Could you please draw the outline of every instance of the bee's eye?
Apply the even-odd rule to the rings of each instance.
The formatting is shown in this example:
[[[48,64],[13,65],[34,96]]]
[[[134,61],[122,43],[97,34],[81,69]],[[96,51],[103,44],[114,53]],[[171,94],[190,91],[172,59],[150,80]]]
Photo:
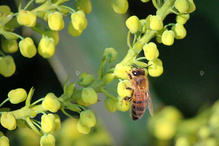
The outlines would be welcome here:
[[[139,72],[138,71],[134,71],[132,72],[134,76],[138,76],[139,74]]]

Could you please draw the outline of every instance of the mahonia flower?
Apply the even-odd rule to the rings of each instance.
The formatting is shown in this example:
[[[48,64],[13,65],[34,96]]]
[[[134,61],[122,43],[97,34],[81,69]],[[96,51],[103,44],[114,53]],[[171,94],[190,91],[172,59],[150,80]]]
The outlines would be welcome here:
[[[17,104],[24,101],[25,99],[26,101],[27,96],[27,92],[22,88],[16,88],[18,89],[11,90],[8,94],[8,98],[9,98],[11,103],[13,104]]]
[[[95,104],[97,101],[97,94],[93,88],[89,87],[85,88],[83,88],[81,96],[83,101],[86,103],[91,104]]]
[[[95,81],[95,77],[87,73],[82,73],[79,77],[78,85],[79,84],[81,86],[85,87],[89,85]]]
[[[147,63],[151,66],[148,67],[148,71],[149,75],[153,77],[157,77],[161,75],[163,72],[163,68],[162,61],[161,60],[157,58],[157,59],[150,61]]]
[[[6,56],[1,56],[0,59],[0,74],[1,74],[5,77],[9,77],[13,75],[16,69],[16,67],[13,59],[12,56],[8,55]]]
[[[55,43],[56,46],[59,42],[59,36],[58,31],[49,30],[47,31],[42,35],[45,37],[47,36],[48,37],[53,39]]]
[[[20,51],[23,56],[29,58],[33,58],[31,57],[35,56],[37,51],[33,41],[30,37],[26,37],[26,38],[20,41],[19,44]]]
[[[117,52],[114,48],[106,48],[104,52],[103,57],[106,57],[110,56],[109,61],[110,64],[112,62],[115,61],[116,58],[118,53]]]
[[[80,114],[80,119],[79,120],[82,125],[86,127],[94,127],[96,124],[96,118],[93,111],[91,110],[85,110],[87,111],[82,111]]]
[[[58,131],[61,129],[61,121],[60,117],[56,114],[54,114],[55,118],[55,129],[53,130]]]
[[[40,146],[55,146],[55,137],[51,134],[47,134],[49,135],[45,135],[41,137],[40,142]]]
[[[115,68],[114,72],[115,76],[115,77],[123,79],[128,79],[129,78],[128,73],[129,71],[130,73],[131,68],[129,66],[125,66],[120,63],[116,65]]]
[[[161,39],[162,43],[168,46],[172,45],[174,43],[174,39],[175,35],[173,31],[171,30],[165,30],[162,35]]]
[[[81,98],[77,98],[76,101],[78,104],[86,107],[90,105],[89,103],[85,103],[83,99],[80,97]]]
[[[32,109],[28,109],[28,115],[32,118],[36,117],[37,113],[38,112]]]
[[[145,58],[148,60],[152,60],[156,59],[159,55],[159,50],[158,52],[157,45],[155,43],[151,42],[149,44],[145,44],[143,47]]]
[[[33,12],[24,10],[20,10],[22,11],[19,11],[17,18],[17,20],[20,25],[24,25],[30,27],[34,27],[35,26],[37,17],[35,16]]]
[[[116,103],[117,110],[124,112],[129,110],[130,106],[130,102],[126,101],[121,97],[118,97],[118,101]]]
[[[55,43],[54,39],[47,37],[48,36],[43,36],[39,43],[38,48],[38,52],[41,56],[45,58],[49,58],[53,56],[55,52]]]
[[[72,14],[71,16],[72,22],[73,25],[76,30],[84,30],[87,26],[87,20],[83,11],[77,11],[77,12]]]
[[[149,17],[150,23],[149,21],[150,25],[150,29],[155,30],[161,30],[163,27],[163,23],[161,17],[157,15],[153,16],[148,15],[150,16]]]
[[[125,88],[130,87],[130,81],[128,80],[122,80],[124,81],[120,81],[118,84],[117,88],[117,92],[120,97],[130,97],[132,93],[132,90],[127,89]]]
[[[186,13],[189,8],[189,4],[188,4],[187,0],[176,0],[174,4],[176,9],[181,13]]]
[[[176,22],[182,24],[183,25],[189,20],[190,16],[190,14],[181,14],[180,16],[180,14],[176,16]]]
[[[59,101],[58,102],[58,98],[52,93],[48,93],[42,103],[43,108],[52,112],[57,112],[59,110],[61,105]]]
[[[81,10],[85,12],[83,13],[89,14],[91,12],[92,8],[92,6],[90,0],[75,0],[75,7],[77,11]]]
[[[1,40],[1,44],[2,50],[6,53],[13,53],[17,51],[18,49],[17,40],[13,39],[9,39],[9,40],[4,38],[3,36]]]
[[[84,31],[83,30],[79,30],[75,29],[75,27],[73,25],[72,21],[71,21],[68,26],[68,33],[73,36],[76,37],[80,35],[82,35],[80,34]]]
[[[9,143],[9,139],[5,136],[1,136],[0,139],[0,146],[10,146]]]
[[[48,24],[51,30],[58,31],[62,30],[64,27],[64,22],[62,14],[59,12],[55,12],[48,15]]]
[[[104,105],[107,110],[112,113],[116,111],[117,107],[116,106],[116,101],[111,99],[112,98],[106,98],[104,102]]]
[[[90,131],[91,127],[83,126],[80,121],[80,119],[77,123],[77,128],[78,132],[82,133],[83,134],[88,134]]]
[[[130,31],[130,32],[134,34],[138,32],[141,28],[141,24],[138,17],[136,16],[133,16],[129,17],[126,21],[126,25]]]
[[[105,84],[110,84],[108,83],[112,82],[115,77],[114,73],[108,73],[102,77],[104,78],[102,79]]]
[[[55,130],[55,116],[53,114],[49,114],[47,115],[45,114],[41,116],[41,127],[44,132],[49,133]]]
[[[13,114],[12,114],[8,112],[3,112],[1,116],[1,125],[9,130],[14,130],[16,127],[16,120]]]
[[[121,14],[123,14],[127,12],[129,5],[128,1],[126,0],[113,0],[113,9],[116,13]]]
[[[175,35],[175,38],[178,39],[183,39],[186,35],[187,34],[186,30],[182,24],[178,23],[177,23],[170,29],[172,29]]]

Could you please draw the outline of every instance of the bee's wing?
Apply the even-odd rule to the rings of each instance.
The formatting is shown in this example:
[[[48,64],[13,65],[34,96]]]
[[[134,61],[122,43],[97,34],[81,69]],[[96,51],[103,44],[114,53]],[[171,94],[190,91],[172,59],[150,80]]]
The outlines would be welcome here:
[[[147,90],[147,96],[148,108],[151,116],[155,115],[154,114],[153,102],[151,96],[150,92],[151,91]]]

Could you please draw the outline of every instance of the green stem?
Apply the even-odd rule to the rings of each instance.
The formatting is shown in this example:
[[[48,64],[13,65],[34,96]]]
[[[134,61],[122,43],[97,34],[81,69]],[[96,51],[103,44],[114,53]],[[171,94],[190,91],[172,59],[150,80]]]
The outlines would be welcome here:
[[[67,116],[71,118],[76,119],[74,117],[69,114],[63,109],[60,110]]]
[[[30,0],[24,8],[25,11],[28,7],[29,7],[32,2],[34,2],[34,0]]]
[[[106,58],[107,57],[102,57],[105,58],[104,60],[103,58],[100,66],[98,70],[98,79],[101,79],[102,77],[103,72],[103,68],[106,62]]]
[[[113,100],[118,101],[118,99],[108,92],[102,87],[100,90],[105,96]]]
[[[10,98],[8,98],[4,100],[0,105],[0,107],[6,103],[6,102],[10,100]],[[0,52],[1,54],[1,50]]]
[[[21,9],[22,5],[22,0],[19,0],[18,3],[18,13]]]
[[[63,5],[61,5],[60,8],[64,8],[71,11],[73,13],[77,12],[76,11],[70,7]]]
[[[42,99],[39,99],[31,104],[30,106],[33,106],[40,102],[44,100],[44,98],[40,98]]]
[[[34,130],[38,135],[42,135],[41,134],[37,128],[36,128],[28,116],[26,119],[26,121],[32,130]]]

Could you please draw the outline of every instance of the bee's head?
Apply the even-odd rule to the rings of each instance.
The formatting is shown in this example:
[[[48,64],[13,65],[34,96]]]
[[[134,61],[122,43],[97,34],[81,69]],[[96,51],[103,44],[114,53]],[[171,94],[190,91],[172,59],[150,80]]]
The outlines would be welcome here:
[[[145,75],[145,70],[140,68],[133,68],[132,71],[133,76],[136,76]]]

